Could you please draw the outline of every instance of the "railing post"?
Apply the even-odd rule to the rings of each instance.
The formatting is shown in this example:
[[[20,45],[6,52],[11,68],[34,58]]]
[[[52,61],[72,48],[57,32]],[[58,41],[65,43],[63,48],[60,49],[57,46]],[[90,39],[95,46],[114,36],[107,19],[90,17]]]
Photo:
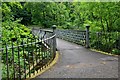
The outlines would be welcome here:
[[[55,36],[56,32],[55,34],[56,26],[57,25],[53,25],[52,27],[53,31],[53,35],[55,35],[53,39],[53,57],[55,57],[56,53],[56,34]]]
[[[91,47],[89,45],[89,27],[91,26],[87,25],[86,26],[86,48],[87,48]]]

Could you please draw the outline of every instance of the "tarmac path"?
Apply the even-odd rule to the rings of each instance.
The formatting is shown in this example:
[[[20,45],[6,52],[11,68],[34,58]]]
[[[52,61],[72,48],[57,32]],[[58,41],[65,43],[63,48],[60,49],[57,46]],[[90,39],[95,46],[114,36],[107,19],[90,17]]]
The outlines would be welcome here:
[[[45,72],[41,75],[36,77],[37,78],[118,78],[118,57],[112,56],[107,55],[96,52],[90,50],[85,48],[82,46],[72,43],[65,41],[61,39],[57,39],[57,48],[60,54],[58,62],[51,68],[47,71]]]

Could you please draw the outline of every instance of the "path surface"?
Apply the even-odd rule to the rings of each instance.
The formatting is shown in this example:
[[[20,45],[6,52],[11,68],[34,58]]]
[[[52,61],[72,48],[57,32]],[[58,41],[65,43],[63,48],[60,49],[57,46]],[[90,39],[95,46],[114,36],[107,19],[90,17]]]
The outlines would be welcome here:
[[[79,45],[72,43],[59,39],[57,39],[57,47],[60,53],[59,60],[55,66],[54,66],[49,70],[45,72],[41,75],[35,78],[118,78],[118,58],[116,57],[106,55],[91,51]]]

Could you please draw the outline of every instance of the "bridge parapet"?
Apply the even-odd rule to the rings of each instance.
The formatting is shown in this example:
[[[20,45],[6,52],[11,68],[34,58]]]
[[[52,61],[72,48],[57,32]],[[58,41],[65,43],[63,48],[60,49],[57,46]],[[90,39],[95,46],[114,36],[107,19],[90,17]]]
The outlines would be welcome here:
[[[56,30],[56,33],[57,37],[62,39],[76,43],[81,45],[85,46],[86,40],[86,31],[70,30]]]
[[[32,76],[34,76],[39,72],[47,68],[55,58],[56,54],[56,50],[55,41],[56,37],[54,30],[52,31],[45,30],[33,28],[31,32],[32,33],[30,37],[29,36],[25,38],[21,38],[21,41],[19,40],[2,43],[2,48],[0,48],[0,54],[2,54],[2,62],[3,68],[2,68],[4,71],[2,77],[3,80],[26,80],[28,78],[32,78]]]
[[[87,25],[86,28],[87,29],[82,31],[78,30],[67,30],[57,29],[56,32],[57,37],[68,41],[82,45],[86,47],[87,48],[97,49],[98,50],[110,53],[119,54],[120,54],[120,32],[93,32],[89,31],[89,27],[91,26]]]
[[[90,25],[89,28],[87,24],[86,29],[87,30],[62,30],[58,29],[60,30],[57,29],[56,31],[57,37],[65,40],[79,44],[85,46],[87,48],[89,48],[89,29]]]

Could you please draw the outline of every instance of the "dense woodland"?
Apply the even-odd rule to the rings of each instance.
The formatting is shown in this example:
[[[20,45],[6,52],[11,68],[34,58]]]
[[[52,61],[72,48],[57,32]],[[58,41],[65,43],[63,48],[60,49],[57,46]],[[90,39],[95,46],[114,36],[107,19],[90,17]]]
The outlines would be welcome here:
[[[78,30],[84,29],[84,25],[86,24],[90,24],[91,28],[91,31],[120,31],[120,23],[119,25],[120,19],[120,2],[72,2],[74,3],[70,2],[13,2],[5,3],[6,2],[2,3],[2,20],[3,22],[8,21],[19,21],[19,23],[26,25],[39,25],[40,27],[47,28],[51,27],[51,25],[55,24],[59,27],[57,28],[72,29],[80,29]]]

